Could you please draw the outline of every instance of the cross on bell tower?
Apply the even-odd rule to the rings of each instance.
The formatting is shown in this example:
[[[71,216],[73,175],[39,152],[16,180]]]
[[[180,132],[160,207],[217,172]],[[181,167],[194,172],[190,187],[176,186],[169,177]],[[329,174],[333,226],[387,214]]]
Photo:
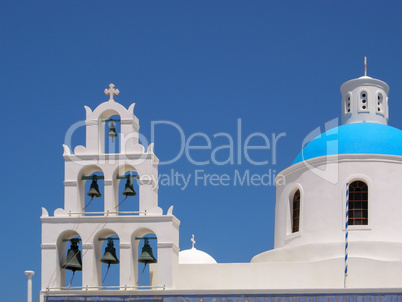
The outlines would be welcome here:
[[[114,95],[117,95],[121,92],[117,89],[115,89],[115,85],[112,83],[109,84],[109,89],[106,89],[104,90],[105,94],[110,96],[109,102],[110,101],[114,101],[114,98],[113,100]]]

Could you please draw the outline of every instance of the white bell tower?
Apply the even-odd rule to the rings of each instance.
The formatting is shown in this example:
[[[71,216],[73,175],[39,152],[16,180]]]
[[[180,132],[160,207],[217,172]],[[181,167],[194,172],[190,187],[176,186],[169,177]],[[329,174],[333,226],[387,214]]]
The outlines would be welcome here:
[[[149,287],[153,289],[164,288],[174,288],[175,278],[178,268],[179,238],[179,220],[172,215],[173,205],[164,216],[162,209],[158,207],[158,157],[153,153],[153,143],[145,150],[144,146],[139,144],[139,120],[134,114],[134,103],[127,109],[113,99],[120,91],[111,83],[109,89],[105,89],[105,94],[109,95],[109,100],[101,104],[93,110],[86,106],[86,146],[76,146],[73,153],[68,146],[64,145],[65,174],[64,185],[65,189],[64,208],[56,209],[53,216],[49,216],[48,211],[42,207],[42,271],[41,300],[50,292],[59,291],[68,292],[63,264],[66,260],[66,253],[70,239],[78,239],[82,257],[82,289],[106,292],[101,283],[102,269],[100,260],[102,256],[102,239],[110,237],[117,238],[114,244],[119,244],[119,278],[116,282],[116,290],[138,290],[138,270],[139,244],[144,242],[137,239],[150,233],[157,239],[156,265],[157,277],[153,276]],[[138,178],[139,195],[130,198],[139,204],[138,211],[129,211],[123,212],[119,210],[119,183],[128,177]],[[103,212],[90,212],[90,207],[86,208],[85,195],[85,182],[94,177],[103,180],[103,185],[100,189],[104,197]],[[109,122],[120,123],[120,133],[116,133],[119,146],[118,152],[108,153],[105,147],[105,127]]]

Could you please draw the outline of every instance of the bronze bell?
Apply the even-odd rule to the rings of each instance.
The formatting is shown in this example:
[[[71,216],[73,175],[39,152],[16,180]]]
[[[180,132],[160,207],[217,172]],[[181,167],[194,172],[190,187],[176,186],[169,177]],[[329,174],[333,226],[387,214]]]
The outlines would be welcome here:
[[[110,267],[110,264],[118,264],[119,262],[116,255],[116,249],[114,248],[114,244],[112,239],[108,239],[108,241],[107,246],[106,246],[104,255],[101,259],[100,261],[103,263],[107,263]]]
[[[89,196],[92,198],[96,197],[100,197],[102,196],[100,192],[99,193],[99,189],[96,178],[93,178],[90,188],[90,189],[87,194]]]
[[[136,194],[135,189],[134,191],[133,185],[130,178],[128,178],[126,184],[125,183],[125,188],[123,192],[122,193],[123,195],[127,197],[128,196],[135,196]]]
[[[145,237],[145,241],[140,258],[139,257],[138,262],[147,264],[150,263],[156,263],[157,261],[153,255],[152,249],[150,245],[149,244],[149,240],[146,238]]]
[[[115,136],[116,137],[118,136],[116,132],[115,125],[113,121],[111,121],[110,124],[110,129],[108,135],[108,136],[112,138],[112,143]]]
[[[71,245],[69,250],[68,250],[66,259],[62,266],[62,268],[70,270],[74,271],[72,272],[78,271],[82,271],[82,264],[81,253],[79,249],[78,248],[78,239],[71,239]]]

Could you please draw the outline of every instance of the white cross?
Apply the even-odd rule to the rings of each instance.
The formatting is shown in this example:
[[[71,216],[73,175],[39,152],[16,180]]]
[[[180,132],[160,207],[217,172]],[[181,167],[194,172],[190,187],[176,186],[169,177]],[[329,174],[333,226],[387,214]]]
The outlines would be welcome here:
[[[364,76],[367,76],[367,57],[364,57]]]
[[[117,89],[115,89],[115,85],[112,83],[110,84],[109,85],[109,89],[105,89],[104,91],[106,95],[110,95],[110,97],[109,101],[114,101],[113,97],[114,95],[118,95],[119,94],[119,90]]]
[[[192,241],[192,246],[193,250],[195,247],[194,247],[196,242],[194,238],[194,234],[192,234],[191,243]]]

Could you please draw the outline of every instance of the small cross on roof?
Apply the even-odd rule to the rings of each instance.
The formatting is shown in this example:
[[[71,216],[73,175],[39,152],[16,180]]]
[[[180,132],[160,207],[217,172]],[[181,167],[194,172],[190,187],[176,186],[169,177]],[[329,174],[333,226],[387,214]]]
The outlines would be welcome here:
[[[192,234],[191,243],[192,241],[192,249],[196,248],[195,247],[195,244],[196,242],[194,238],[194,234]]]

